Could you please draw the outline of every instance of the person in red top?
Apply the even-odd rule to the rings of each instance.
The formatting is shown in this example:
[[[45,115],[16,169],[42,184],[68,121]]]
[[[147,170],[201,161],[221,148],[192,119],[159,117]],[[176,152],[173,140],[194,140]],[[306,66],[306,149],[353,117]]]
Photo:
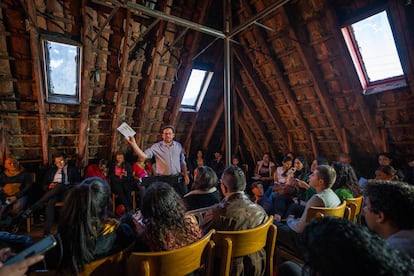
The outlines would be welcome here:
[[[108,160],[102,159],[96,164],[96,163],[88,165],[86,169],[84,174],[84,178],[95,177],[99,177],[107,181],[109,180],[108,176],[109,162]]]

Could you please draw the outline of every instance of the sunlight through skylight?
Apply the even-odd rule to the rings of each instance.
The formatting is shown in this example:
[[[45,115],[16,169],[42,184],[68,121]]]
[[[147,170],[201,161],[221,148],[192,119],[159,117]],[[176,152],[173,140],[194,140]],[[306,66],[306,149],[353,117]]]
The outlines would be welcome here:
[[[369,82],[371,82],[384,79],[403,75],[403,71],[395,44],[393,35],[388,20],[386,11],[382,12],[367,18],[352,25],[353,32],[357,43],[358,49],[362,57],[363,62]]]
[[[193,106],[195,105],[202,86],[207,72],[203,70],[195,69],[193,69],[190,76],[184,95],[181,105]]]

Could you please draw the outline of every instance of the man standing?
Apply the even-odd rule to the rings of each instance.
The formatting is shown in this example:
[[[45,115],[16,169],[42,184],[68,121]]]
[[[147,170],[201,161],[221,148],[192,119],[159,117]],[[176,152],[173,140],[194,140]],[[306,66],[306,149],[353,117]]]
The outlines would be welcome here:
[[[414,259],[414,186],[408,184],[403,182],[395,181],[387,181],[375,180],[366,185],[365,190],[365,200],[364,213],[366,222],[369,228],[382,237],[389,246],[398,250],[402,255],[406,255]]]
[[[45,235],[49,234],[52,226],[55,212],[55,203],[59,201],[63,201],[67,191],[72,187],[80,182],[80,175],[77,169],[67,163],[67,159],[65,153],[57,153],[54,158],[54,164],[56,165],[48,170],[42,180],[43,188],[46,191],[44,195],[28,209],[22,214],[23,218],[27,218],[34,212],[43,208],[44,203],[47,202],[46,216],[44,233]]]
[[[287,224],[280,222],[276,222],[277,227],[278,227],[277,242],[287,247],[299,255],[303,253],[300,251],[302,243],[301,239],[301,235],[304,229],[307,224],[306,219],[308,211],[310,207],[322,207],[331,208],[339,206],[342,202],[331,188],[336,179],[336,174],[335,169],[327,165],[318,165],[309,178],[309,185],[315,189],[317,193],[315,194],[307,201],[304,212],[300,218],[290,218],[287,220]]]
[[[221,188],[224,198],[220,203],[208,211],[200,225],[204,233],[206,233],[213,228],[219,231],[245,230],[254,228],[264,223],[268,217],[264,209],[260,206],[252,202],[244,192],[246,185],[246,178],[242,168],[231,166],[224,170],[221,179]],[[257,252],[244,257],[233,258],[230,275],[263,275],[265,268],[266,257],[265,250],[263,249]]]
[[[182,146],[179,142],[173,140],[175,136],[175,127],[168,125],[162,128],[162,141],[156,143],[144,151],[138,146],[134,137],[129,137],[128,142],[140,159],[146,160],[155,157],[156,164],[155,175],[151,182],[160,181],[169,183],[182,197],[187,191],[187,186],[190,182]]]

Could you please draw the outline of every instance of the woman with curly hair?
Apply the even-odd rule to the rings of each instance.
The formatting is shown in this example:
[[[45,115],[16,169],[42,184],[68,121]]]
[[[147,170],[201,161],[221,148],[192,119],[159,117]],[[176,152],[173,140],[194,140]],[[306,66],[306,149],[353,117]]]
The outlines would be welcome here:
[[[71,189],[66,198],[61,215],[61,220],[57,230],[62,243],[63,254],[61,263],[58,269],[64,274],[77,274],[84,269],[85,264],[116,252],[122,250],[134,241],[133,229],[126,224],[120,224],[118,220],[109,217],[108,214],[111,193],[109,184],[101,178],[97,177],[91,177],[84,180],[77,186]]]
[[[336,180],[332,188],[341,200],[342,201],[348,198],[352,198],[359,197],[362,193],[362,189],[360,188],[356,174],[352,166],[348,164],[339,162],[334,162],[333,166],[337,174]]]
[[[202,233],[194,216],[185,216],[186,209],[182,199],[169,184],[162,182],[155,182],[150,185],[144,196],[143,200],[142,217],[136,225],[139,241],[143,243],[136,251],[166,251],[180,248],[201,239]]]

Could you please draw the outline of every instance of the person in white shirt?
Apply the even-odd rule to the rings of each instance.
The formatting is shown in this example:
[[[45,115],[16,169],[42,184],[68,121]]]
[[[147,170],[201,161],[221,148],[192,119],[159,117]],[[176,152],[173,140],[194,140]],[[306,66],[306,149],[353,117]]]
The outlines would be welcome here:
[[[301,256],[301,234],[307,224],[306,219],[308,211],[310,207],[323,207],[332,208],[340,205],[341,201],[331,188],[336,179],[336,172],[331,166],[325,165],[319,165],[312,173],[309,178],[309,185],[315,189],[317,193],[310,198],[306,204],[303,215],[299,218],[289,218],[286,224],[281,222],[275,222],[278,228],[277,243],[287,247],[298,255]]]

